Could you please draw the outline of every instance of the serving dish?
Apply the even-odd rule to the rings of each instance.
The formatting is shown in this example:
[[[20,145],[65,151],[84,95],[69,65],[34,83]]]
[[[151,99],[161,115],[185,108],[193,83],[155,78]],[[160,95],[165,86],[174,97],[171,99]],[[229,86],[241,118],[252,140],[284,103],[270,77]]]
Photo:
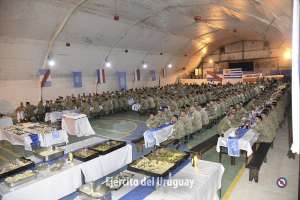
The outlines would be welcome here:
[[[109,189],[113,190],[117,190],[119,189],[131,179],[134,175],[130,173],[126,172],[120,172],[120,173],[116,175],[111,177],[107,177],[106,180],[105,184]]]
[[[181,152],[177,150],[173,149],[165,148],[160,148],[135,161],[128,165],[128,170],[146,175],[146,176],[161,177],[166,177],[173,170],[185,160],[189,157],[189,153],[185,152]]]
[[[40,158],[44,161],[47,161],[62,157],[63,155],[64,157],[64,150],[60,148],[53,146],[52,147],[42,148],[40,148],[34,151],[35,155]]]
[[[75,159],[82,161],[84,161],[84,162],[92,159],[97,157],[99,154],[99,152],[88,148],[84,148],[74,152],[73,155]]]
[[[25,183],[33,180],[36,179],[38,173],[37,171],[27,170],[27,171],[5,178],[4,183],[9,187],[14,187]]]
[[[104,200],[111,200],[111,192],[107,186],[103,184],[97,185],[93,182],[81,186],[78,190],[79,192],[85,196],[93,199]]]
[[[98,152],[99,152],[100,155],[104,155],[116,150],[125,146],[126,146],[126,142],[122,141],[113,140],[110,140],[103,142],[99,144],[95,145],[91,147],[88,148],[94,150]]]
[[[28,169],[34,167],[35,163],[29,159],[23,158],[25,157],[21,157],[13,161],[9,161],[9,163],[5,164],[6,165],[0,167],[0,178],[5,178],[9,176],[11,176],[17,173],[19,173]]]

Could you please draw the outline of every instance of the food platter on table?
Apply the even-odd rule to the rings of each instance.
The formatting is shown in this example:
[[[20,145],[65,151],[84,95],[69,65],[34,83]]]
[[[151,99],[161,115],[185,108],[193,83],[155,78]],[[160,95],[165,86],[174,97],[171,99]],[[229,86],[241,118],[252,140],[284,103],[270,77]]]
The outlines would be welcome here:
[[[92,159],[97,157],[99,154],[99,152],[88,148],[84,148],[79,150],[78,150],[73,153],[74,158],[81,161],[88,161]]]
[[[0,178],[5,178],[21,172],[26,170],[35,166],[35,163],[29,159],[27,159],[23,157],[22,157],[12,161],[8,161],[10,162],[6,164],[0,168]]]
[[[182,152],[178,150],[167,148],[159,148],[143,157],[132,162],[132,163],[128,165],[128,170],[131,171],[143,174],[147,176],[160,177],[165,177],[174,169],[178,166],[185,160],[189,157],[189,153],[185,152]]]
[[[100,155],[104,155],[116,150],[125,146],[126,146],[126,142],[122,141],[112,140],[107,140],[109,141],[102,142],[98,144],[91,147],[89,147],[89,149],[94,150],[98,152],[99,152]]]

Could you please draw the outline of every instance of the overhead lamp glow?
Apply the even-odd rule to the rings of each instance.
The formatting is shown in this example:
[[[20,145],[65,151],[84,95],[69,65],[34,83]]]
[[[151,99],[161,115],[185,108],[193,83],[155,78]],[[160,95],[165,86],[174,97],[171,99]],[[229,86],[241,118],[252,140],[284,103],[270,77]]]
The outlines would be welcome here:
[[[169,65],[166,67],[171,68],[174,66],[172,64],[167,64]]]
[[[143,63],[142,67],[145,69],[148,67],[147,63]]]
[[[110,68],[111,67],[111,63],[109,62],[105,62],[105,67]]]
[[[51,67],[55,66],[56,62],[52,59],[51,59],[49,60],[48,61],[48,65]]]
[[[292,56],[291,55],[291,51],[292,50],[288,49],[284,52],[283,56],[285,60],[291,60]]]
[[[209,59],[209,63],[211,64],[215,62],[211,59]]]

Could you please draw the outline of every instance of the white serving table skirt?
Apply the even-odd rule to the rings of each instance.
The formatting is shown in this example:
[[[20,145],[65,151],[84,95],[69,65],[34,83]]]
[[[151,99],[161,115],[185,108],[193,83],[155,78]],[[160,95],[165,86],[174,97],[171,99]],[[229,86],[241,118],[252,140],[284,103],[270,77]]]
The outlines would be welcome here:
[[[38,134],[39,138],[40,144],[42,147],[49,147],[55,144],[64,143],[68,143],[68,136],[65,130],[58,130],[54,137],[52,133],[44,134]],[[24,146],[25,149],[31,151],[31,142],[32,142],[29,136],[28,135],[30,134],[17,135],[0,129],[0,140],[4,140],[8,141],[13,145],[19,145]]]
[[[57,172],[44,171],[39,174],[37,179],[27,183],[18,186],[12,189],[8,187],[3,183],[0,184],[0,192],[3,200],[56,200],[61,198],[71,193],[76,191],[81,185],[81,176],[80,169],[79,165],[75,166],[70,166],[68,165],[63,168],[63,171]]]
[[[74,159],[73,165],[66,164],[62,170],[58,172],[43,171],[39,174],[37,179],[27,183],[23,184],[12,189],[8,187],[2,182],[0,185],[0,195],[2,196],[2,200],[56,200],[68,195],[74,192],[82,185],[82,181],[81,172],[85,175],[85,181],[88,182],[94,180],[99,179],[123,167],[132,161],[132,146],[129,144],[124,147],[103,156],[100,156],[96,158],[86,162],[82,162]]]
[[[63,115],[62,122],[62,129],[66,131],[68,134],[77,136],[78,137],[94,135],[95,133],[95,132],[91,126],[89,121],[86,115],[80,114],[76,114],[72,113],[72,115],[66,114]]]
[[[194,181],[192,187],[181,187],[175,188],[163,186],[158,186],[155,190],[143,199],[150,200],[219,200],[218,194],[218,190],[221,189],[221,185],[222,177],[224,172],[224,168],[222,164],[201,160],[197,169],[191,166],[191,161],[176,174],[169,179],[184,180],[190,179]],[[135,187],[131,187],[127,185],[116,191],[112,191],[112,200],[117,200],[121,199],[127,194],[135,189]],[[145,176],[141,174],[133,173],[135,174],[134,178],[139,180],[143,180]],[[75,200],[88,200],[83,195],[80,195],[75,198]],[[139,200],[141,199],[135,198],[130,199],[133,200]]]
[[[83,163],[81,165],[81,169],[85,177],[85,181],[88,182],[94,181],[99,179],[109,174],[114,172],[132,162],[132,146],[133,145],[129,144],[108,154],[104,155]]]
[[[239,139],[238,144],[240,150],[243,150],[247,152],[247,157],[251,156],[253,152],[252,148],[253,144],[257,141],[259,135],[254,129],[250,129],[243,137]],[[224,137],[219,137],[218,140],[216,148],[217,153],[218,152],[220,152],[220,146],[228,148],[227,147],[227,140],[229,136],[233,136],[237,128],[231,128],[224,133]]]

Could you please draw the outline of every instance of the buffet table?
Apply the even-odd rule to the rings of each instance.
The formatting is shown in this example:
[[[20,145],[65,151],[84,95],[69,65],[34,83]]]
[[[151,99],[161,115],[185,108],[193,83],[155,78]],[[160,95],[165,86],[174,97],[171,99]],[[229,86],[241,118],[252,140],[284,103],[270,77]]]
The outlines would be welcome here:
[[[64,113],[65,114],[76,113],[76,110],[66,110],[62,111],[58,111],[50,112],[45,114],[45,122],[51,121],[49,122],[54,123],[62,119]]]
[[[81,184],[81,180],[80,165],[76,165],[77,164],[75,161],[75,166],[70,165],[66,165],[61,171],[57,172],[43,171],[39,173],[38,177],[34,180],[11,189],[3,183],[0,184],[0,195],[2,196],[2,200],[31,200],[35,199],[44,200],[54,200],[59,199],[71,193],[76,191],[76,190]]]
[[[37,134],[39,142],[41,147],[49,147],[55,144],[66,143],[68,143],[68,137],[67,133],[63,130],[58,130],[44,134],[39,133],[35,133],[33,134]],[[25,150],[27,150],[31,151],[32,150],[31,143],[32,145],[32,140],[29,135],[30,135],[30,133],[26,133],[19,135],[11,132],[4,129],[0,129],[0,140],[4,140],[8,141],[13,145],[19,145],[24,146]]]
[[[30,200],[34,199],[45,200],[56,200],[68,195],[76,191],[82,184],[82,173],[84,174],[86,182],[98,179],[119,169],[123,167],[132,161],[132,145],[127,145],[119,149],[108,154],[98,157],[86,162],[82,162],[75,159],[72,164],[65,164],[61,170],[54,172],[47,170],[41,171],[36,179],[24,184],[15,187],[11,189],[3,183],[0,184],[0,195],[2,198],[2,200]]]
[[[97,180],[123,167],[132,162],[132,145],[129,144],[108,154],[101,156],[98,157],[89,161],[82,163],[80,167],[85,177],[85,181],[88,182]]]
[[[95,132],[91,126],[89,121],[86,115],[82,114],[72,113],[68,113],[70,114],[64,114],[62,120],[62,129],[66,131],[68,134],[77,136],[78,137],[94,135],[95,133]]]
[[[218,200],[219,198],[217,193],[220,188],[221,190],[221,182],[224,171],[224,168],[222,164],[207,161],[199,160],[199,167],[197,168],[192,167],[191,162],[188,160],[187,162],[183,163],[180,169],[176,172],[168,180],[176,182],[181,180],[185,181],[186,185],[181,185],[176,188],[172,186],[158,186],[154,187],[150,185],[151,186],[139,185],[133,186],[125,185],[120,189],[112,192],[112,200],[137,200],[141,199],[152,200],[162,199],[175,200]],[[144,176],[140,174],[134,173],[133,179],[139,181],[133,181],[136,182],[142,183],[143,180],[146,180]],[[79,194],[74,200],[85,200],[89,199],[83,195]]]

